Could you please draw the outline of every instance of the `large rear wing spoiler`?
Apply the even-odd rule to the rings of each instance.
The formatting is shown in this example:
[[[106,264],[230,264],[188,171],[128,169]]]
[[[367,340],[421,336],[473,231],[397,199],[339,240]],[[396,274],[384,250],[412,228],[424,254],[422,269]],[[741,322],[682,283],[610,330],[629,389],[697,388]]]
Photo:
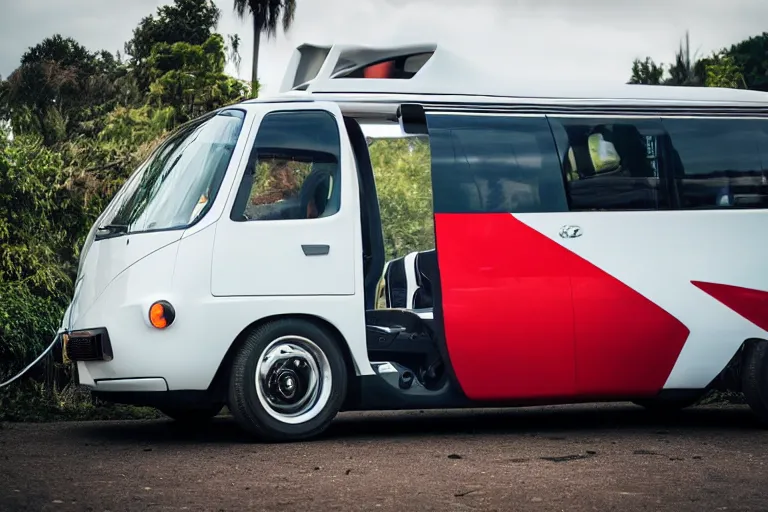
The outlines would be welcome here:
[[[428,90],[427,83],[443,78],[448,78],[446,74],[456,69],[456,63],[449,62],[445,65],[440,65],[446,56],[454,57],[443,50],[439,52],[436,44],[426,43],[386,47],[377,47],[341,44],[326,46],[303,44],[295,49],[287,67],[280,89],[280,93],[299,92],[336,92],[349,93],[396,92],[416,88],[420,90]],[[393,80],[375,80],[378,78],[388,78]]]

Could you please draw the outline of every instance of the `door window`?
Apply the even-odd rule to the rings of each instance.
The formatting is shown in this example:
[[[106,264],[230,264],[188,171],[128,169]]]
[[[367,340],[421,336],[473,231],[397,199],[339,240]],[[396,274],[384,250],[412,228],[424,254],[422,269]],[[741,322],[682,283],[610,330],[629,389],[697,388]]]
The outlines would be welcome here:
[[[545,118],[454,114],[429,116],[429,126],[432,161],[434,208],[436,213],[526,213],[567,211],[567,206],[559,162],[549,126]]]
[[[231,215],[233,221],[264,221],[310,219],[332,216],[340,209],[340,136],[336,120],[329,112],[318,110],[273,112],[266,115],[260,125]]]

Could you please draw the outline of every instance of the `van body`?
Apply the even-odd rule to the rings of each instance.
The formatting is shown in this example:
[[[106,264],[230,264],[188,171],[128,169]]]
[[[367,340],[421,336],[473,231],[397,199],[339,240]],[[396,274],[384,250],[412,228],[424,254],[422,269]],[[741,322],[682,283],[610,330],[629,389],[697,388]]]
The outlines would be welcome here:
[[[63,321],[62,358],[77,364],[79,382],[110,401],[156,406],[179,421],[205,420],[227,405],[242,427],[267,439],[297,440],[322,433],[339,411],[507,406],[629,400],[650,408],[669,410],[691,405],[710,389],[742,390],[758,416],[768,421],[768,272],[764,272],[768,225],[768,98],[761,92],[662,86],[617,86],[570,90],[567,84],[524,87],[490,78],[433,45],[385,48],[303,46],[295,51],[280,94],[226,107],[185,124],[166,139],[128,180],[95,223],[83,249],[74,295]],[[393,125],[405,135],[424,138],[430,147],[435,247],[386,261],[375,181],[364,130],[369,123]]]

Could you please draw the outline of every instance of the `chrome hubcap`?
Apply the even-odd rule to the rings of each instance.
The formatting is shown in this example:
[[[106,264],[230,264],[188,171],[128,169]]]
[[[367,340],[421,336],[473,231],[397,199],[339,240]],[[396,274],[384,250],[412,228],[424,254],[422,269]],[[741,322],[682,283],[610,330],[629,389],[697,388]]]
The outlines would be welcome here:
[[[330,398],[332,376],[329,362],[322,350],[311,340],[298,336],[285,336],[275,340],[266,347],[259,360],[256,371],[256,389],[260,403],[272,417],[285,423],[294,424],[306,422],[319,414]]]

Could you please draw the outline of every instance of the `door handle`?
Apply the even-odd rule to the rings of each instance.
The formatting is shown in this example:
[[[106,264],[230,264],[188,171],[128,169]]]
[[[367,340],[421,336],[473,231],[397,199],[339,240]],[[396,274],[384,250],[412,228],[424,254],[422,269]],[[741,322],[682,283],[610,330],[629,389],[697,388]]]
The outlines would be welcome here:
[[[303,251],[306,256],[315,256],[328,255],[330,249],[329,245],[306,245],[304,244],[301,246]]]
[[[582,230],[580,226],[572,225],[566,225],[561,228],[559,235],[560,237],[565,239],[570,238],[576,238],[582,236]]]

